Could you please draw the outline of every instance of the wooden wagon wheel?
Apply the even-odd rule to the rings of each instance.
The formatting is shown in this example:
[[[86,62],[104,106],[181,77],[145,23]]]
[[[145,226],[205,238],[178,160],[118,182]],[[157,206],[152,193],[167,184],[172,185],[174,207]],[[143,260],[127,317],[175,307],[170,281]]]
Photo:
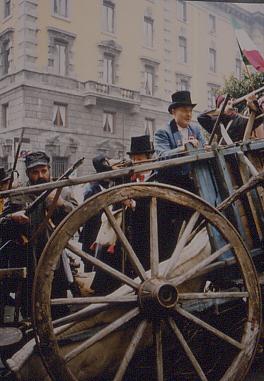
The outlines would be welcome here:
[[[77,208],[61,223],[53,234],[45,249],[38,265],[34,287],[34,320],[37,341],[43,361],[52,379],[65,381],[98,379],[129,380],[128,364],[138,356],[149,356],[153,361],[151,379],[164,380],[242,380],[251,363],[258,340],[261,321],[261,308],[260,293],[256,273],[250,257],[238,233],[222,214],[198,197],[181,189],[163,185],[145,184],[124,185],[109,189],[95,196]],[[111,295],[78,298],[72,303],[87,306],[79,312],[58,320],[64,326],[55,328],[51,318],[51,304],[69,304],[69,299],[51,300],[51,289],[54,272],[63,248],[67,248],[80,257],[119,280],[125,285]],[[72,238],[79,227],[101,210],[105,212],[111,225],[115,231],[138,277],[133,279],[127,275],[82,251]],[[148,198],[150,207],[150,270],[146,271],[110,211],[109,206],[128,199],[137,199]],[[165,262],[160,263],[158,240],[157,205],[161,200],[193,210],[191,217],[183,229],[171,256]],[[207,292],[195,289],[187,292],[182,291],[190,279],[197,279],[203,274],[210,274],[219,258],[226,252],[233,254],[236,264],[236,270],[243,281],[243,287],[238,290],[223,290]],[[189,242],[189,238],[199,219],[203,219],[217,230],[224,240],[224,245],[185,269],[182,263],[181,256]],[[241,330],[237,333],[234,328],[238,319],[237,313],[228,316],[228,307],[225,312],[228,317],[228,325],[224,327],[210,320],[195,310],[197,302],[205,303],[209,301],[213,309],[218,309],[217,300],[225,301],[229,305],[237,301],[244,322]],[[62,347],[58,336],[77,323],[72,320],[77,316],[79,321],[92,318],[96,320],[96,331],[92,336],[86,337],[66,351]],[[212,351],[223,343],[228,357],[215,364],[213,371],[207,367],[208,361],[212,361]],[[90,367],[94,367],[109,355],[111,364],[94,372],[84,374],[82,367],[85,361],[93,362]],[[188,364],[187,369],[193,369],[192,375],[177,376],[178,369],[183,358]],[[108,316],[112,310],[113,319],[98,328],[99,316]],[[195,340],[205,334],[207,338],[198,349]],[[195,329],[190,336],[185,332],[190,323]],[[205,355],[205,361],[200,354],[200,349]],[[221,356],[224,351],[219,351],[215,356]],[[176,273],[180,265],[181,272]],[[83,354],[85,358],[78,359]]]

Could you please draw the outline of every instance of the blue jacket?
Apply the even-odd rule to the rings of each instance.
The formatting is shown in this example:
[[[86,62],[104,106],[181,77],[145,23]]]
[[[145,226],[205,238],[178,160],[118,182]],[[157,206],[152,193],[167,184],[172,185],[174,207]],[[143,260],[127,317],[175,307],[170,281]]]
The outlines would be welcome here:
[[[157,156],[164,158],[169,157],[175,154],[174,150],[182,145],[182,138],[176,123],[174,119],[163,129],[159,129],[155,134],[154,141],[154,146]],[[188,176],[191,168],[190,164],[184,164],[182,165],[178,165],[177,168],[173,167],[158,171],[158,179],[162,182],[168,183],[173,185],[177,184],[177,176]],[[203,147],[206,143],[204,137],[201,132],[199,127],[192,126],[188,126],[188,133],[189,137],[192,136],[200,142]]]
[[[159,129],[155,134],[154,141],[154,145],[155,151],[157,155],[162,157],[169,156],[174,153],[170,151],[182,145],[182,139],[176,123],[174,119],[163,129]],[[201,132],[199,127],[192,126],[188,126],[189,137],[192,136],[200,142],[203,147],[206,143],[204,137]]]

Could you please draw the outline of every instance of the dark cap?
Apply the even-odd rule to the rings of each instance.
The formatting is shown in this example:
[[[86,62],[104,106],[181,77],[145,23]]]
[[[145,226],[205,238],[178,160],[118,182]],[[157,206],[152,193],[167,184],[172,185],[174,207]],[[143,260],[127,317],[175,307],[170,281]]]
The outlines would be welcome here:
[[[4,167],[0,167],[0,183],[3,183],[7,181],[11,178],[11,170],[6,171]]]
[[[97,173],[108,171],[112,169],[113,168],[109,165],[107,157],[103,154],[99,154],[92,159],[93,165]]]
[[[153,145],[151,141],[150,140],[150,136],[148,135],[143,135],[141,136],[131,137],[131,142],[130,151],[126,153],[129,155],[138,154],[150,154],[154,153]]]
[[[25,159],[26,170],[40,165],[49,165],[50,159],[46,154],[47,153],[40,151],[36,151],[38,152],[33,152],[28,154]]]

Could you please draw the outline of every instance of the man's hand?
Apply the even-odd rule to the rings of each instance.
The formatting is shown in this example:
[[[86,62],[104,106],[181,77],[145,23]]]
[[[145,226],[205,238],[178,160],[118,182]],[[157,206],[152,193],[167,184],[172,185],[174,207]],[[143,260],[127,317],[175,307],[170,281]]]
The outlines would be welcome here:
[[[196,139],[189,139],[187,143],[190,143],[194,146],[192,147],[198,148],[199,144],[199,141]]]
[[[10,219],[15,222],[21,224],[25,224],[29,223],[29,217],[25,215],[25,211],[21,211],[14,213],[10,214]]]
[[[122,202],[125,207],[130,208],[133,210],[134,208],[135,210],[136,205],[136,201],[132,199],[128,199],[126,200],[125,200]]]
[[[247,107],[249,107],[252,111],[257,112],[258,110],[257,103],[256,105],[257,99],[256,95],[252,94],[250,96],[249,94],[246,98],[247,103]]]
[[[46,202],[47,200],[47,206],[49,207],[53,202],[56,194],[56,190],[53,190],[47,197]],[[56,201],[56,206],[60,207],[64,206],[64,201],[62,197],[60,196],[59,195],[57,202]]]

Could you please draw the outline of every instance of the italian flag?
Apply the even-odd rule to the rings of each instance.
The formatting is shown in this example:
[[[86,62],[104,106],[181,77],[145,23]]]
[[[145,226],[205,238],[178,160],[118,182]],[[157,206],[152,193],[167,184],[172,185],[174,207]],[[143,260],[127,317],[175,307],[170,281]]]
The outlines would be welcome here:
[[[256,70],[260,72],[264,72],[264,60],[261,54],[256,47],[254,43],[244,29],[242,29],[236,20],[232,19],[232,23],[235,29],[235,33],[236,37],[242,57],[243,61],[245,65],[252,65]]]

